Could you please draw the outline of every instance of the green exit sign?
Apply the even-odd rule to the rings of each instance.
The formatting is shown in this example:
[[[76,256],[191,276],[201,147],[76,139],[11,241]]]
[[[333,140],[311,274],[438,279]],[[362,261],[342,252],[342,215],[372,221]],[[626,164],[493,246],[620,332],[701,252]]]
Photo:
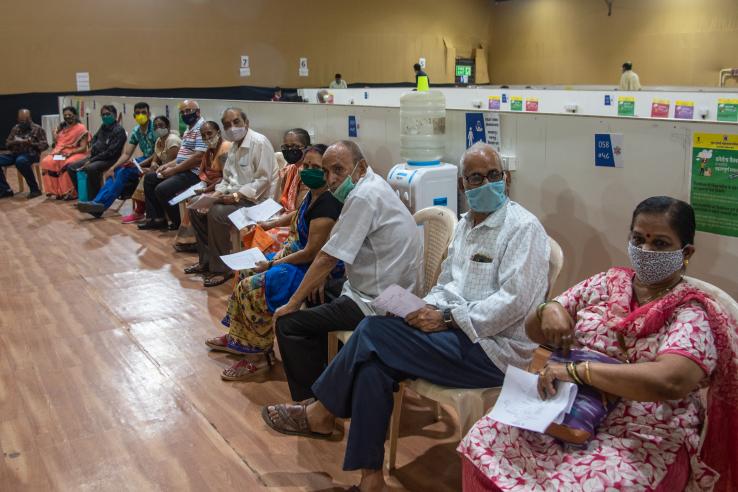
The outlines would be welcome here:
[[[472,67],[469,65],[456,65],[455,73],[457,77],[464,76],[471,76],[472,74]]]

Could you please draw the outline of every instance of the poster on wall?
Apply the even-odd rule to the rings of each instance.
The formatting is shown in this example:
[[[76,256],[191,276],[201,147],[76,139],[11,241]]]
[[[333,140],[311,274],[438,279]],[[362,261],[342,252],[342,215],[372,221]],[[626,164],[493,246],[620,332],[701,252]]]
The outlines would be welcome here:
[[[667,118],[669,115],[670,101],[665,99],[655,99],[652,101],[651,112],[651,118]]]
[[[525,102],[525,111],[528,112],[537,112],[539,103],[537,98],[527,98]]]
[[[594,134],[594,161],[596,167],[609,167],[624,168],[623,155],[623,134],[613,133]]]
[[[738,122],[738,99],[722,99],[722,98],[718,100],[717,120],[719,121],[723,121]]]
[[[618,99],[618,116],[635,116],[635,97],[631,96],[619,96]]]
[[[493,110],[499,110],[500,108],[500,97],[498,96],[489,96],[488,101],[488,109]]]
[[[501,132],[500,117],[499,113],[488,112],[484,114],[484,119],[486,139],[486,143],[491,145],[499,152],[501,152]]]
[[[738,237],[738,134],[718,134],[694,133],[693,138],[690,200],[695,212],[697,230],[722,235]]]
[[[674,117],[678,119],[693,119],[694,113],[694,101],[676,101],[675,106],[675,110]]]
[[[90,77],[88,72],[77,72],[76,75],[76,82],[77,92],[86,91],[90,91]]]
[[[466,113],[466,129],[465,136],[467,149],[471,147],[474,143],[481,142],[486,142],[485,126],[483,113],[480,112],[476,113]]]
[[[510,99],[510,107],[511,111],[522,111],[523,109],[523,98],[519,96],[511,96]]]
[[[303,57],[299,59],[299,68],[298,73],[300,77],[307,77],[309,73],[308,66],[308,59],[305,57]]]
[[[247,77],[251,75],[249,55],[242,55],[240,58],[240,64],[239,75],[242,77]]]

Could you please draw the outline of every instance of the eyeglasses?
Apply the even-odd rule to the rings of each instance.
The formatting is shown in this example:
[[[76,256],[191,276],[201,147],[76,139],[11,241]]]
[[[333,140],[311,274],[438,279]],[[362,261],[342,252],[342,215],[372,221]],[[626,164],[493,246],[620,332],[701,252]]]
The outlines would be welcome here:
[[[504,175],[504,171],[493,170],[486,174],[474,173],[468,176],[464,176],[463,178],[466,183],[475,186],[481,185],[485,179],[489,182],[497,182],[503,179]]]

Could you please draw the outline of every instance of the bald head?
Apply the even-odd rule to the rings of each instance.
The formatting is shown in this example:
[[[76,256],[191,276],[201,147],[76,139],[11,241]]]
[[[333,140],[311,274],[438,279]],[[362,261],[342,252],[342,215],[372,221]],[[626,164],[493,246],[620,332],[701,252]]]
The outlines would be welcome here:
[[[331,190],[335,191],[342,182],[350,175],[355,184],[361,177],[365,175],[368,167],[365,156],[358,145],[352,141],[342,140],[335,143],[328,147],[323,157],[323,167],[326,171],[326,179]]]
[[[489,167],[490,170],[495,169],[502,171],[502,163],[499,154],[492,145],[481,142],[477,142],[467,149],[461,158],[460,165],[460,170],[463,175],[467,175],[466,168],[470,163],[484,164]]]
[[[17,117],[17,122],[20,123],[26,123],[30,124],[32,120],[31,118],[31,114],[30,110],[23,108],[18,110]]]
[[[184,100],[181,106],[181,110],[186,108],[194,110],[199,110],[199,104],[194,100]]]

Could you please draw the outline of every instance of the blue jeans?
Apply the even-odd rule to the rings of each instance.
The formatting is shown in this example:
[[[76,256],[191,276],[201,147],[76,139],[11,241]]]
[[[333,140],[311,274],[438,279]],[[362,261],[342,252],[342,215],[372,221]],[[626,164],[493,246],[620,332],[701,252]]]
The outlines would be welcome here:
[[[13,153],[11,154],[0,154],[0,167],[6,167],[15,164],[17,169],[25,179],[28,185],[30,191],[39,191],[39,186],[35,178],[32,168],[32,164],[38,161],[38,155],[30,153]],[[0,172],[0,193],[6,193],[13,190],[8,184],[3,172]]]
[[[130,181],[138,181],[140,173],[136,167],[118,167],[114,173],[114,177],[107,179],[103,186],[95,197],[93,201],[104,205],[107,210],[113,203],[120,195]]]
[[[457,388],[480,388],[501,386],[505,375],[490,360],[479,344],[475,344],[461,330],[448,330],[431,333],[425,333],[409,326],[401,318],[372,316],[364,319],[346,344],[313,385],[312,390],[317,399],[338,418],[351,418],[343,469],[348,470],[364,469],[381,470],[384,459],[384,444],[393,407],[393,394],[402,380],[422,378],[432,383]]]

